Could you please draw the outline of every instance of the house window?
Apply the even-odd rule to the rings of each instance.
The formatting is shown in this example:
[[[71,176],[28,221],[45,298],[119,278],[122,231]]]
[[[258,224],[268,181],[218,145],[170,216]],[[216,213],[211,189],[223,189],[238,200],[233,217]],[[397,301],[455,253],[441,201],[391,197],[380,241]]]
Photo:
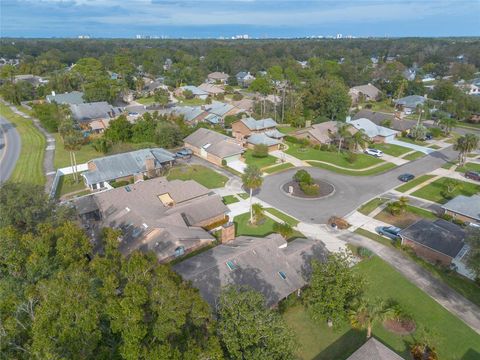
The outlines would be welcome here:
[[[177,257],[181,256],[185,254],[185,250],[184,246],[180,246],[175,249],[175,257]]]
[[[278,272],[278,273],[280,277],[284,280],[286,280],[287,277],[285,272],[281,271]]]
[[[92,189],[95,190],[97,189],[97,184],[92,184]]]
[[[231,261],[227,261],[226,264],[230,271],[232,271],[236,269],[238,267]]]

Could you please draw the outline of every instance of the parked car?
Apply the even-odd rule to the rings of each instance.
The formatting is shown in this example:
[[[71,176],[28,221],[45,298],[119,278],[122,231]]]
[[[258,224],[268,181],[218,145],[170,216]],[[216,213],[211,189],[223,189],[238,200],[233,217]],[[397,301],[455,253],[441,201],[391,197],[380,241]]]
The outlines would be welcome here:
[[[398,177],[399,180],[403,182],[407,182],[412,180],[416,177],[412,174],[406,173],[407,174],[403,174]]]
[[[478,181],[480,181],[480,172],[472,171],[467,171],[466,170],[465,175],[466,178]]]
[[[191,149],[190,149],[185,148],[180,150],[175,153],[175,157],[180,158],[188,158],[192,156],[193,152]]]
[[[371,155],[377,157],[381,157],[383,156],[383,152],[380,150],[371,148],[367,148],[364,152],[366,154]]]
[[[398,235],[401,230],[402,229],[392,226],[381,226],[383,227],[378,227],[376,230],[378,234],[385,236],[393,240],[396,240],[400,238],[400,236]]]

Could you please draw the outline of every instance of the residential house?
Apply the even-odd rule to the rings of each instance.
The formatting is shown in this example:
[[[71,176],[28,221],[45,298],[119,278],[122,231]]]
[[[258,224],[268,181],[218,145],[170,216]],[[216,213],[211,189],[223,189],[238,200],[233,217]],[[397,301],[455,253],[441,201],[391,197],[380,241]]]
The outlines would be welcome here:
[[[70,104],[70,108],[72,115],[73,119],[83,127],[88,128],[90,123],[96,120],[100,122],[106,122],[108,127],[108,121],[117,117],[123,113],[123,109],[119,107],[115,107],[111,105],[104,101],[101,102],[84,103],[76,104]]]
[[[165,71],[169,71],[171,68],[173,64],[173,61],[169,58],[167,58],[164,63],[163,68]]]
[[[442,208],[446,214],[452,216],[456,219],[463,221],[463,222],[476,223],[480,224],[480,195],[476,194],[469,197],[464,195],[460,195],[451,200],[442,206]]]
[[[250,72],[241,71],[236,74],[236,77],[238,85],[245,88],[249,86],[255,79],[255,77],[254,76],[250,74]]]
[[[198,87],[189,85],[185,86],[184,86],[177,88],[174,93],[176,97],[180,97],[184,96],[184,91],[188,91],[192,92],[193,96],[198,99],[205,100],[209,95],[208,91],[203,90]]]
[[[402,74],[405,79],[409,81],[413,81],[414,80],[416,76],[416,72],[417,72],[415,68],[409,68],[405,70],[404,70]]]
[[[209,129],[200,128],[184,139],[184,146],[192,150],[194,154],[215,164],[220,166],[224,164],[228,165],[230,162],[239,161],[241,156],[244,151],[243,147],[233,138],[219,133]]]
[[[402,119],[393,114],[373,111],[365,109],[362,109],[353,116],[354,120],[365,118],[371,121],[377,125],[387,127],[396,131],[400,132],[404,132],[408,133],[418,122],[414,120]]]
[[[333,138],[337,131],[337,121],[329,121],[317,124],[313,124],[311,127],[299,130],[292,135],[300,139],[306,139],[310,142],[314,144],[330,144]]]
[[[353,104],[357,103],[362,100],[365,101],[376,101],[380,97],[381,91],[373,85],[369,83],[370,84],[364,85],[355,86],[351,88],[350,88],[349,92],[350,98],[351,96]]]
[[[144,86],[141,93],[142,96],[153,96],[156,90],[161,89],[167,90],[168,92],[168,88],[164,83],[164,79],[165,78],[161,77],[154,80],[144,78],[145,85]]]
[[[244,112],[250,114],[253,112],[254,105],[254,101],[251,99],[243,98],[243,99],[236,101],[232,101],[231,104],[238,108],[241,111],[239,112]]]
[[[193,126],[203,121],[208,114],[205,110],[204,106],[176,106],[171,108],[169,112],[175,115],[179,116],[183,116],[184,121],[189,125]]]
[[[229,115],[235,115],[241,112],[241,110],[230,104],[221,102],[213,101],[212,104],[208,104],[204,106],[205,111],[209,114],[203,119],[207,122],[214,124],[223,124],[225,117]]]
[[[14,78],[13,82],[15,83],[22,82],[27,82],[34,86],[35,87],[46,84],[49,82],[47,79],[42,78],[42,77],[30,74],[26,74],[24,75],[15,75]]]
[[[56,94],[53,90],[51,94],[46,96],[46,101],[49,103],[56,103],[60,105],[65,105],[80,104],[84,103],[83,94],[83,92],[76,91],[68,92],[60,94]]]
[[[422,82],[426,83],[427,82],[432,82],[436,80],[434,75],[432,74],[427,74],[423,76],[422,81]]]
[[[466,235],[462,227],[442,219],[431,221],[422,219],[404,229],[399,233],[402,245],[410,246],[417,255],[433,263],[439,263],[445,266],[450,266],[454,260],[465,255],[463,250],[465,246],[464,240]]]
[[[306,69],[309,65],[308,61],[301,61],[297,60],[297,62],[301,67],[302,69]]]
[[[480,78],[476,78],[469,82],[462,80],[456,83],[455,85],[461,89],[466,93],[469,95],[480,95]]]
[[[284,135],[276,129],[277,124],[273,119],[269,118],[257,120],[251,117],[243,118],[232,123],[232,135],[239,141],[246,143],[248,148],[252,148],[256,145],[261,144],[268,146],[269,151],[277,150],[280,148],[281,140]]]
[[[280,301],[292,293],[300,290],[306,285],[311,273],[310,264],[312,260],[324,261],[327,254],[323,244],[319,241],[310,239],[297,239],[287,243],[279,234],[273,234],[263,238],[259,238],[251,236],[241,236],[222,244],[191,258],[185,260],[173,266],[174,271],[180,274],[182,278],[191,282],[193,286],[199,289],[201,296],[215,309],[222,288],[228,285],[248,286],[262,293],[265,298],[267,306],[275,306]]]
[[[206,92],[211,96],[216,96],[220,94],[224,94],[225,92],[225,90],[220,86],[210,83],[202,83],[202,84],[198,86],[198,88]]]
[[[347,120],[347,123],[352,126],[357,130],[363,130],[365,134],[369,139],[371,141],[375,143],[387,143],[395,139],[397,131],[381,126],[377,125],[368,119],[364,118],[352,120]]]
[[[402,109],[406,114],[410,114],[415,112],[417,108],[417,106],[422,105],[426,102],[427,98],[423,96],[415,95],[409,95],[411,96],[404,97],[397,100],[395,102],[396,107]]]
[[[214,84],[227,84],[229,76],[229,75],[223,72],[213,72],[207,75],[207,83]]]
[[[374,337],[371,337],[358,349],[351,355],[346,360],[405,360]]]
[[[156,255],[159,262],[165,263],[213,242],[215,238],[204,229],[214,224],[220,223],[228,220],[226,214],[229,210],[223,203],[221,197],[213,193],[208,189],[192,180],[183,181],[179,180],[168,181],[165,177],[139,182],[107,191],[98,192],[73,202],[81,219],[86,227],[92,229],[94,241],[99,239],[102,227],[110,227],[122,231],[119,240],[119,249],[122,254],[127,256],[136,250],[145,251],[152,251]]]
[[[88,161],[88,170],[82,174],[86,184],[92,190],[102,189],[108,187],[108,183],[113,181],[132,180],[143,180],[145,176],[150,178],[157,176],[166,167],[173,165],[175,158],[173,154],[162,148],[154,148],[150,149],[143,149],[130,152],[112,155],[98,158]]]

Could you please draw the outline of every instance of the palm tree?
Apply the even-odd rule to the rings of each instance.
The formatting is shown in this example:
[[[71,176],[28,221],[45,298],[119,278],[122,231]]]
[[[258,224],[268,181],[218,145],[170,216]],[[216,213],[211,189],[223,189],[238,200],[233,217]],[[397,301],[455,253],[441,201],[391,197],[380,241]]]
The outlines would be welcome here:
[[[368,138],[363,129],[359,130],[361,131],[358,131],[349,138],[350,142],[351,145],[354,151],[358,151],[358,148],[364,149],[368,143]]]
[[[453,149],[460,152],[458,156],[460,165],[464,165],[466,161],[466,155],[476,150],[479,146],[480,139],[477,135],[469,133],[456,139]]]
[[[450,118],[446,117],[448,118],[443,118],[439,121],[439,125],[443,128],[446,135],[448,135],[451,131],[457,124],[457,122],[454,118]]]
[[[396,312],[395,308],[389,305],[383,300],[378,298],[372,301],[369,301],[365,299],[361,299],[356,307],[352,310],[350,312],[349,316],[352,327],[357,328],[363,329],[367,328],[367,339],[371,338],[373,324],[378,321],[383,321],[387,319],[395,317]]]
[[[65,137],[64,140],[64,149],[70,153],[70,161],[73,172],[73,177],[76,182],[78,182],[77,171],[77,166],[75,152],[76,151],[80,150],[81,146],[81,140],[82,142],[81,135],[77,132],[73,132]]]
[[[252,200],[253,190],[260,188],[263,182],[262,174],[260,170],[257,166],[253,165],[248,165],[244,171],[244,174],[242,175],[243,187],[250,189],[250,223],[254,224],[253,223],[253,215]]]
[[[346,124],[347,123],[337,122],[337,132],[336,136],[339,142],[338,153],[340,153],[342,146],[344,141],[350,134],[348,130],[348,125]]]
[[[257,224],[264,216],[264,209],[263,205],[259,203],[256,203],[252,205],[252,209],[254,222],[252,223]]]
[[[398,201],[398,206],[401,212],[403,212],[405,211],[408,204],[409,200],[406,196],[401,196]]]

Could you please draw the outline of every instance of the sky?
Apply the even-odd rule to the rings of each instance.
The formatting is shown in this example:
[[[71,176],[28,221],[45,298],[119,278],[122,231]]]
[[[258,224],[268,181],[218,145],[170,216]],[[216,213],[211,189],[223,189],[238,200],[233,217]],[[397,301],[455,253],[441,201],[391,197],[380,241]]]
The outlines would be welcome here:
[[[230,37],[243,34],[260,38],[350,35],[358,37],[372,36],[383,37],[425,36],[430,37],[455,36],[480,36],[480,0],[347,0],[343,1],[313,0],[308,1],[296,0],[0,0],[0,37],[76,37],[83,34],[92,37],[132,38],[137,35],[162,36],[172,38],[207,38]]]

